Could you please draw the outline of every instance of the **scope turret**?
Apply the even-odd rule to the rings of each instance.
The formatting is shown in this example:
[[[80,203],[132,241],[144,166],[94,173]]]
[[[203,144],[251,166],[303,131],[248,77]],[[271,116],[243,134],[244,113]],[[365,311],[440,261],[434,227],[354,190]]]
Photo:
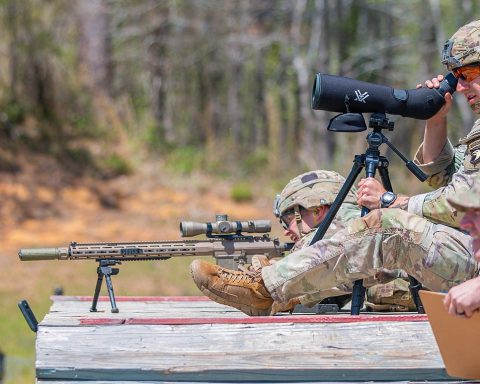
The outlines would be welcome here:
[[[251,233],[267,233],[271,231],[271,224],[270,220],[259,220],[237,221],[228,221],[228,215],[216,215],[217,222],[207,222],[203,223],[190,221],[182,221],[180,224],[181,237],[190,237],[203,234],[208,236],[214,234],[220,235],[239,234],[242,232]]]

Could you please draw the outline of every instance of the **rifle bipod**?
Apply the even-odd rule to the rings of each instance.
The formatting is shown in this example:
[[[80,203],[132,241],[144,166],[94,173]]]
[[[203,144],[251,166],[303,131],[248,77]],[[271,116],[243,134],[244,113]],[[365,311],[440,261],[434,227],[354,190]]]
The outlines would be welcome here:
[[[118,268],[113,268],[111,267],[117,264],[121,264],[121,262],[117,260],[113,259],[96,259],[99,264],[97,268],[97,281],[95,289],[94,295],[90,312],[97,312],[97,304],[103,280],[103,277],[105,277],[106,284],[109,297],[111,305],[111,313],[118,313],[119,310],[116,304],[112,281],[111,278],[112,275],[116,275],[120,272]]]

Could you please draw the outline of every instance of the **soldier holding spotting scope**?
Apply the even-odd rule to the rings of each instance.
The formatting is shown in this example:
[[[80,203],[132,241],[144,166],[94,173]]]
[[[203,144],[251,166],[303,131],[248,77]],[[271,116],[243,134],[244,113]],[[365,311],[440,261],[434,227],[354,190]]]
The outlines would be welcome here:
[[[332,237],[321,240],[310,246],[296,251],[276,263],[263,267],[254,274],[245,274],[239,277],[238,272],[222,269],[199,260],[194,261],[191,266],[192,275],[198,287],[212,299],[247,312],[267,311],[269,307],[285,305],[292,300],[343,284],[350,284],[356,280],[374,277],[381,269],[402,269],[422,283],[426,288],[436,291],[445,291],[477,275],[479,271],[478,265],[473,256],[471,237],[458,229],[463,214],[448,202],[449,197],[471,188],[480,168],[480,120],[476,122],[470,133],[454,148],[447,138],[446,118],[452,104],[452,92],[444,92],[442,104],[437,105],[433,115],[418,115],[402,109],[396,113],[419,118],[427,118],[425,129],[424,141],[415,157],[415,163],[429,176],[428,183],[438,189],[432,192],[410,197],[397,195],[386,191],[381,184],[372,178],[362,180],[359,186],[358,203],[372,211],[365,216],[348,222],[346,228],[335,233]],[[442,55],[442,62],[458,81],[456,92],[463,95],[475,113],[480,115],[480,21],[477,20],[460,28],[445,44]],[[430,106],[429,98],[445,78],[439,76],[425,82],[426,97],[422,103]],[[384,110],[362,110],[353,112],[389,112],[390,107],[381,102],[373,106]],[[344,94],[346,113],[354,103],[354,98]],[[360,90],[359,95],[365,100],[366,94]]]

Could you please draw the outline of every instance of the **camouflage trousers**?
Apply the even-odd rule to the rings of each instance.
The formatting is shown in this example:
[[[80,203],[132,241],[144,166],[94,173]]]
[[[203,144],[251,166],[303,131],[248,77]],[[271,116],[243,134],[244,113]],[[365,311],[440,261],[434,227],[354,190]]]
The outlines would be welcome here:
[[[383,269],[391,270],[402,269],[422,283],[427,288],[434,291],[447,291],[451,287],[478,275],[478,265],[473,257],[472,240],[470,236],[448,226],[433,223],[421,217],[399,209],[378,209],[361,218],[350,221],[345,228],[328,239],[321,240],[313,245],[294,252],[277,262],[262,269],[263,280],[275,301],[285,302],[295,297],[310,297],[309,301],[322,295],[322,291],[331,291],[332,287],[351,287],[353,281],[360,279],[370,279]]]

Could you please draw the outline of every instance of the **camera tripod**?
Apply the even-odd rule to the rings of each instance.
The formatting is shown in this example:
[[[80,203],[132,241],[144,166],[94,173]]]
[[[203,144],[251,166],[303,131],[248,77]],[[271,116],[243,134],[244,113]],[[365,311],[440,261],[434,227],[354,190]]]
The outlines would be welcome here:
[[[396,154],[403,160],[407,168],[422,182],[426,180],[427,176],[410,160],[409,160],[383,135],[382,130],[387,129],[391,132],[394,128],[394,123],[389,121],[386,117],[384,113],[375,113],[371,115],[369,122],[369,127],[374,129],[366,137],[368,147],[365,153],[359,155],[355,155],[352,168],[343,185],[329,209],[324,219],[319,225],[313,238],[309,244],[312,245],[322,239],[362,169],[365,167],[366,177],[374,177],[378,168],[383,186],[389,191],[393,191],[388,171],[389,162],[385,156],[380,155],[379,147],[385,143]],[[332,119],[327,129],[331,131],[346,132],[360,132],[367,129],[362,113],[345,113],[337,116]],[[357,280],[354,284],[352,296],[351,315],[359,315],[360,310],[363,306],[365,294],[365,288],[362,280]],[[419,313],[425,313],[418,292],[421,288],[421,284],[413,277],[409,275],[410,289],[415,304]],[[365,216],[370,211],[366,207],[362,207],[361,216]]]

